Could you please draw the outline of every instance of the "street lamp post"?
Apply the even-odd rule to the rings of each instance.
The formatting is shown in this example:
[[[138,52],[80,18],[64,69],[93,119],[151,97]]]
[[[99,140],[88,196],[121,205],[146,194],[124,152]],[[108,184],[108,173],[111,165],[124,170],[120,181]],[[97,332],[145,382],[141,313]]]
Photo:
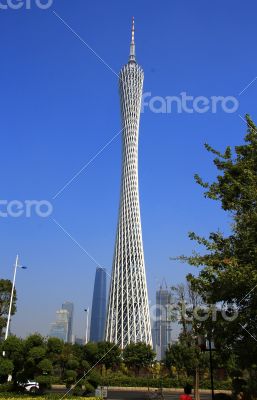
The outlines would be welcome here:
[[[89,309],[87,308],[88,309],[84,309],[84,310],[86,314],[86,331],[85,340],[85,344],[89,343],[88,342],[88,315]]]
[[[27,267],[20,265],[19,264],[19,257],[17,254],[14,268],[14,272],[12,284],[11,296],[9,306],[8,316],[6,328],[5,335],[5,341],[8,337],[10,324],[12,305],[13,301],[14,292],[16,277],[17,268],[27,269],[25,268]]]
[[[6,340],[8,338],[9,332],[11,315],[12,307],[14,292],[16,278],[17,268],[27,269],[25,268],[27,267],[20,265],[19,264],[19,257],[17,253],[14,268],[14,272],[12,284],[11,294],[9,306],[7,322],[5,333],[5,337],[4,340]],[[8,375],[8,381],[11,381],[12,377],[11,375]],[[3,357],[5,357],[5,351],[3,351]]]

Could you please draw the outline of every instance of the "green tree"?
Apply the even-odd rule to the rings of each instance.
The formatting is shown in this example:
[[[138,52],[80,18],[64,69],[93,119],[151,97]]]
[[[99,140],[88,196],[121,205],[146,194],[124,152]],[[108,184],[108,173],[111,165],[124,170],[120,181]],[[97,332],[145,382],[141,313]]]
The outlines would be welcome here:
[[[96,364],[102,367],[105,366],[106,369],[113,367],[114,368],[120,364],[121,360],[121,351],[118,345],[108,342],[100,342],[96,343],[90,342],[84,346],[84,359],[88,361],[92,366]]]
[[[121,361],[121,351],[118,345],[108,342],[99,342],[97,345],[98,349],[98,353],[97,356],[100,364],[105,366],[106,369],[118,367]]]
[[[53,368],[52,362],[48,359],[44,357],[35,367],[35,380],[39,383],[41,391],[51,387],[52,380]]]
[[[137,375],[139,374],[141,368],[146,368],[151,366],[154,361],[155,357],[155,353],[152,349],[151,346],[141,342],[137,342],[139,343],[131,343],[127,345],[123,352],[123,361],[126,366],[134,370]]]
[[[47,349],[45,340],[40,334],[36,333],[27,337],[24,341],[24,350],[25,358],[23,371],[22,375],[23,379],[35,379],[35,376],[38,376],[40,372],[39,373],[38,367],[39,363],[46,358],[46,353]]]
[[[209,317],[209,312],[206,313],[206,307],[201,296],[193,289],[191,283],[189,282],[186,284],[181,284],[171,288],[176,307],[173,306],[173,313],[176,311],[178,321],[182,326],[182,330],[180,334],[178,345],[171,346],[166,355],[166,365],[167,363],[167,356],[170,361],[172,356],[173,362],[170,367],[175,367],[177,371],[187,377],[191,376],[194,377],[194,391],[196,400],[200,398],[199,393],[200,375],[206,368],[206,356],[201,353],[199,345],[199,341],[202,336],[206,334],[206,329],[202,321]]]
[[[36,362],[36,363],[40,361],[44,358],[46,354],[46,350],[45,346],[41,345],[43,346],[36,346],[30,349],[28,353],[28,358],[31,359]]]
[[[31,335],[30,335],[26,338],[24,342],[25,350],[28,351],[32,348],[40,346],[44,346],[45,344],[45,340],[43,336],[38,333],[36,333]]]
[[[10,360],[1,357],[0,360],[0,383],[3,383],[7,381],[7,379],[8,375],[13,373],[14,367],[13,362]]]
[[[77,376],[77,372],[73,370],[67,370],[69,369],[65,370],[64,377],[64,382],[66,383],[66,387],[69,388],[70,388],[73,383],[75,383]]]
[[[84,359],[86,360],[92,365],[96,364],[99,360],[98,351],[98,347],[97,343],[92,342],[88,342],[84,347]]]
[[[23,370],[25,357],[24,352],[24,342],[22,339],[15,337],[17,336],[10,335],[2,344],[1,352],[2,351],[6,352],[5,353],[5,359],[6,359],[12,362],[13,366],[12,374],[13,378],[13,380],[16,380],[19,373]]]
[[[9,307],[12,287],[12,283],[10,280],[0,279],[0,340],[3,336],[3,332],[6,326],[7,322]],[[16,299],[17,301],[16,293],[16,289],[14,289],[14,293],[12,305],[11,315],[14,315],[16,311]]]
[[[49,356],[49,357],[54,359],[56,358],[58,359],[63,350],[64,342],[58,338],[52,337],[50,337],[47,342],[47,352]]]
[[[188,346],[188,342],[183,341],[169,346],[166,352],[166,357],[165,362],[166,366],[170,368],[175,367],[179,378],[187,377],[185,378],[194,377],[196,368],[199,368],[200,372],[204,372],[209,366],[209,359],[207,353],[201,353],[200,348],[196,346]]]
[[[63,345],[62,352],[60,355],[60,362],[59,362],[61,374],[61,378],[64,379],[64,376],[66,368],[67,362],[73,357],[72,346],[73,348],[72,344],[68,343],[64,343]]]
[[[198,277],[187,276],[193,287],[203,298],[209,304],[221,304],[224,315],[218,314],[217,321],[212,327],[212,333],[217,347],[224,350],[231,349],[238,356],[241,368],[247,368],[252,379],[256,379],[256,371],[255,367],[257,356],[257,343],[255,334],[257,321],[257,210],[257,129],[250,117],[246,114],[247,132],[243,144],[235,147],[233,152],[228,146],[223,154],[210,146],[205,144],[206,150],[215,155],[214,164],[218,171],[217,179],[212,183],[206,183],[196,174],[195,181],[205,189],[204,197],[219,201],[223,210],[228,212],[232,222],[230,234],[226,236],[219,231],[210,233],[208,239],[199,236],[194,233],[190,233],[189,238],[197,242],[204,250],[189,257],[183,256],[179,258],[193,265],[202,267]],[[236,311],[239,315],[234,319]]]
[[[62,367],[61,363],[63,347],[64,347],[64,342],[58,338],[52,337],[48,339],[46,347],[46,357],[52,362],[53,370],[53,374],[60,377],[62,372]]]
[[[53,367],[52,362],[48,359],[44,358],[39,362],[37,366],[37,370],[39,371],[40,375],[52,375],[53,371]]]

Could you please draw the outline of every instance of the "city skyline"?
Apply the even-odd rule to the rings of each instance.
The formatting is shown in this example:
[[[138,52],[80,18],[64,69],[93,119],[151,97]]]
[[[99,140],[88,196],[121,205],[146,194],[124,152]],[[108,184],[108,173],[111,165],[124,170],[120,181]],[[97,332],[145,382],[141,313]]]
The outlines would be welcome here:
[[[163,100],[168,96],[179,96],[183,92],[195,96],[236,96],[240,104],[238,111],[230,114],[218,109],[217,113],[154,112],[146,105],[141,117],[139,166],[140,196],[150,307],[155,303],[155,292],[162,277],[173,284],[183,282],[188,271],[197,274],[198,270],[169,260],[174,256],[191,253],[196,247],[187,237],[188,230],[204,235],[219,228],[226,233],[230,230],[228,217],[220,212],[218,203],[204,200],[201,189],[194,183],[193,174],[198,173],[207,181],[212,181],[215,173],[209,156],[202,146],[206,142],[223,151],[226,145],[239,145],[246,130],[245,121],[239,117],[249,113],[256,122],[255,97],[257,89],[254,48],[255,28],[254,16],[257,5],[251,1],[252,13],[247,13],[240,1],[212,4],[200,1],[197,7],[189,2],[165,2],[161,9],[143,0],[139,3],[134,0],[124,6],[114,1],[108,4],[93,3],[89,5],[80,0],[73,6],[56,0],[50,10],[9,10],[1,12],[2,42],[1,107],[2,154],[0,161],[2,176],[2,199],[24,201],[45,199],[53,204],[53,214],[46,219],[36,215],[1,218],[0,234],[3,239],[1,258],[1,277],[12,279],[14,254],[20,253],[21,262],[29,266],[25,272],[18,271],[16,283],[18,298],[16,315],[12,319],[12,332],[22,336],[38,330],[46,335],[54,312],[66,298],[72,299],[76,308],[75,332],[81,337],[85,328],[84,308],[90,307],[96,266],[105,267],[109,283],[115,235],[119,197],[121,135],[118,114],[117,74],[127,54],[128,27],[133,14],[140,28],[137,33],[138,59],[145,69],[144,100],[148,105],[155,96]],[[63,23],[62,19],[104,60],[105,64]],[[71,183],[54,199],[57,194],[72,178]],[[37,312],[43,308],[43,316]]]

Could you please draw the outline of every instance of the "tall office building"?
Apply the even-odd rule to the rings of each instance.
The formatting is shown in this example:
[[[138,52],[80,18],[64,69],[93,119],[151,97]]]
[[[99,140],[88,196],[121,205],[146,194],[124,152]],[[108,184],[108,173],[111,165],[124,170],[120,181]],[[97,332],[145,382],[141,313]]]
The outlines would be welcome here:
[[[74,307],[73,303],[67,301],[62,304],[62,308],[63,310],[67,310],[69,314],[68,317],[68,334],[67,341],[70,343],[72,343],[73,337],[73,319]]]
[[[170,311],[170,307],[172,303],[172,297],[171,292],[167,287],[163,288],[164,287],[160,286],[159,290],[156,291],[156,315],[154,328],[153,332],[154,344],[154,348],[156,352],[157,360],[162,360],[165,358],[165,354],[168,346],[172,341],[171,332],[172,334],[172,323]]]
[[[68,341],[68,327],[69,313],[67,310],[61,309],[56,311],[56,322],[52,323],[51,326],[49,336],[52,337],[56,337],[66,342]]]
[[[91,317],[90,334],[90,341],[95,342],[103,341],[104,337],[106,317],[106,269],[99,267],[96,270],[93,296]]]
[[[135,54],[134,29],[134,18],[132,28],[132,36],[128,63],[120,70],[119,85],[121,104],[123,146],[122,161],[122,173],[121,192],[118,223],[115,246],[107,316],[106,333],[106,340],[118,344],[123,348],[130,342],[143,342],[152,345],[152,340],[146,279],[141,226],[138,184],[138,145],[140,113],[144,74],[142,68],[137,64]]]

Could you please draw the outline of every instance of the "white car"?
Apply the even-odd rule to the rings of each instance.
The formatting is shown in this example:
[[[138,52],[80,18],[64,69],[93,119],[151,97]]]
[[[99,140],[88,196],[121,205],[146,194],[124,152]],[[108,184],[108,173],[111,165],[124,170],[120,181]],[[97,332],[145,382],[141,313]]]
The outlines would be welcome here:
[[[27,382],[22,384],[21,386],[24,387],[27,392],[33,393],[37,393],[39,390],[39,383],[34,381],[30,381],[28,380]]]

